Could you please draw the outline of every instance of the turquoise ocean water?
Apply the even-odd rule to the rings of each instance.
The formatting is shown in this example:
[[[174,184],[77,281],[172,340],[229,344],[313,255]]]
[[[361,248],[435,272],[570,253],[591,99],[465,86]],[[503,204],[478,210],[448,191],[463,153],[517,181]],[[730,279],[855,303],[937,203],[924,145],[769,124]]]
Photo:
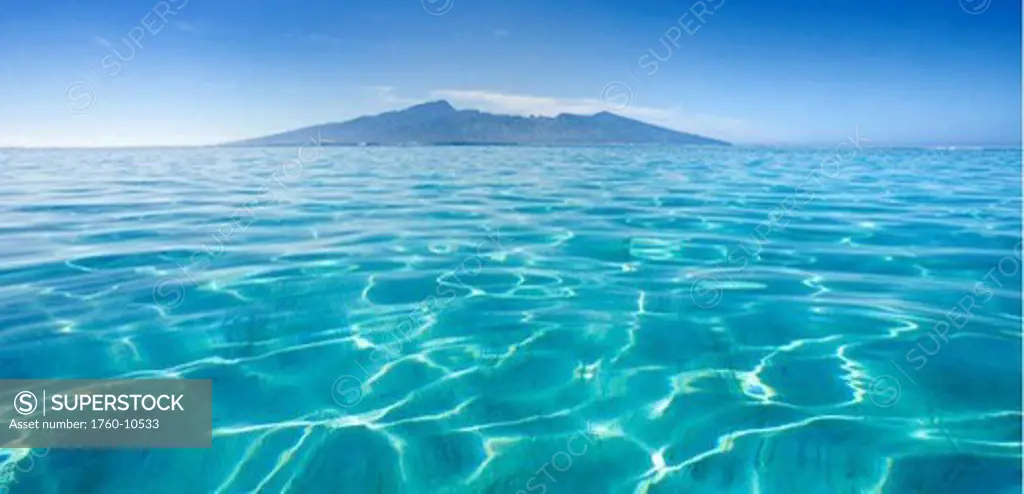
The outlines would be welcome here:
[[[1021,188],[1019,151],[860,149],[847,145],[836,149],[702,148],[388,148],[0,151],[0,376],[7,378],[212,378],[214,439],[210,450],[3,450],[0,481],[12,493],[271,492],[314,493],[1021,493]]]

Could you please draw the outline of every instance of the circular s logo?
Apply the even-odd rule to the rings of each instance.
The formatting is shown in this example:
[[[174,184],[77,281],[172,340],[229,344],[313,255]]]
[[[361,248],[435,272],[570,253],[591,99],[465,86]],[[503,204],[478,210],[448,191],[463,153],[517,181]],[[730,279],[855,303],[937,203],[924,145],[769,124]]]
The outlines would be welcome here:
[[[345,408],[350,408],[360,403],[364,396],[364,383],[355,377],[350,375],[347,375],[337,378],[332,387],[332,395],[335,402],[339,405]]]
[[[35,411],[38,405],[38,401],[34,393],[27,391],[22,391],[17,394],[14,399],[14,408],[20,415],[30,415]]]
[[[960,0],[959,3],[962,10],[967,13],[973,15],[981,14],[988,10],[993,0]]]
[[[623,81],[612,81],[604,86],[601,92],[601,101],[606,110],[613,112],[619,112],[624,111],[630,107],[633,101],[634,94],[630,86]]]
[[[82,79],[71,83],[64,91],[63,100],[66,109],[72,113],[77,114],[83,114],[88,113],[95,103],[96,97],[96,92],[92,85]]]
[[[455,0],[421,0],[421,3],[425,11],[430,14],[436,16],[442,16],[449,12],[454,6]]]
[[[183,284],[180,281],[172,277],[166,277],[161,279],[154,285],[152,295],[154,300],[161,308],[171,310],[176,308],[181,305],[185,297]]]
[[[892,376],[888,375],[883,375],[873,380],[869,386],[868,393],[870,400],[876,405],[882,408],[888,408],[894,406],[901,396],[901,387],[898,380]]]
[[[718,279],[712,275],[702,275],[694,281],[690,288],[690,296],[695,305],[701,308],[706,309],[713,308],[719,304],[723,297],[723,291],[722,286]]]

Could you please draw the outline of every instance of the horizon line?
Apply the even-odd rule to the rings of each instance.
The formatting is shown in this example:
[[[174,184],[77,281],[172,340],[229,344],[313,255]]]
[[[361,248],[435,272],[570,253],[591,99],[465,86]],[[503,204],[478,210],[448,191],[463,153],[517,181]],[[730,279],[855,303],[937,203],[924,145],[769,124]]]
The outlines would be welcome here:
[[[367,143],[366,145],[325,143],[320,147],[355,148],[471,147],[514,147],[529,148],[533,147],[552,148],[621,147],[706,147],[757,148],[818,148],[834,146],[835,142],[803,142],[783,143],[729,142],[730,146],[717,146],[708,144],[633,143],[579,144],[529,144],[507,143],[468,143],[379,144]],[[285,148],[296,147],[292,145],[244,145],[225,143],[227,144],[160,144],[93,146],[0,146],[0,151],[63,151],[86,150],[153,150],[166,149],[175,150]],[[862,147],[873,149],[911,149],[941,151],[1024,150],[1024,143],[980,145],[970,144],[866,144]]]

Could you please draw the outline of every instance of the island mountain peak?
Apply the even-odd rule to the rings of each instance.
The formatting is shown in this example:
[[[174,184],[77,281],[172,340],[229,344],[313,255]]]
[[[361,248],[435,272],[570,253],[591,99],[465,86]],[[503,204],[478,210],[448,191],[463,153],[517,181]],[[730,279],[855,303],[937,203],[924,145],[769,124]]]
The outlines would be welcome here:
[[[560,114],[555,117],[528,117],[492,114],[476,110],[457,110],[447,100],[436,100],[377,115],[360,117],[346,122],[322,124],[263,137],[225,144],[231,146],[285,146],[306,144],[312,139],[318,139],[326,145],[434,145],[457,144],[543,145],[660,144],[696,144],[729,145],[722,141],[685,133],[649,124],[604,111],[592,115]]]
[[[438,100],[423,103],[412,106],[403,110],[398,110],[398,112],[404,112],[417,111],[415,112],[427,111],[441,113],[453,113],[457,111],[447,100]]]

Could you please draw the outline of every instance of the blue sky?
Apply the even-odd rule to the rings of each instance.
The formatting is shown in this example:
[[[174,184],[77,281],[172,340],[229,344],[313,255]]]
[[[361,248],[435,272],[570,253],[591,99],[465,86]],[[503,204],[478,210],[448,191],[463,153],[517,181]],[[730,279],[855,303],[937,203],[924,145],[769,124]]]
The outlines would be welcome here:
[[[881,145],[1018,145],[1021,137],[1021,2],[1017,0],[387,0],[189,0],[92,2],[39,0],[3,3],[0,27],[0,146],[121,146],[209,144],[404,107],[417,102],[445,98],[457,107],[523,114],[591,113],[607,109],[677,129],[745,143],[816,144],[839,142],[855,132]]]

